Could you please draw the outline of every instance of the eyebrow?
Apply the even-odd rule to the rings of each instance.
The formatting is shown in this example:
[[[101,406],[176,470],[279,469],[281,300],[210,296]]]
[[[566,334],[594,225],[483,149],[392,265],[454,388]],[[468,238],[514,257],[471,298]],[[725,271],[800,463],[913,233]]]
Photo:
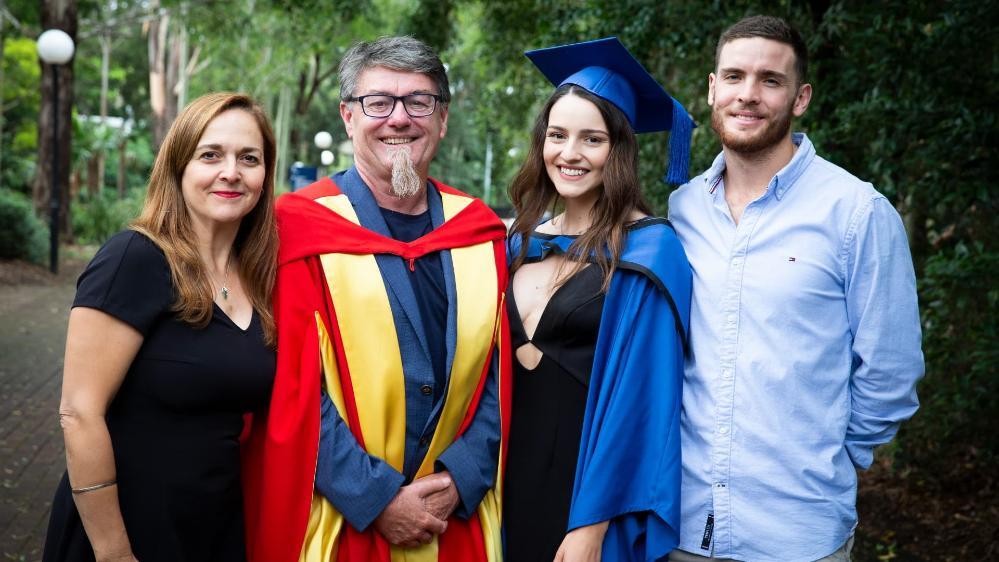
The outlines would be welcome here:
[[[764,77],[772,77],[782,79],[787,79],[787,74],[774,70],[764,70],[757,73]],[[737,68],[723,68],[719,69],[719,74],[736,74],[743,75],[748,74],[744,70]]]
[[[223,145],[215,143],[213,144],[208,144],[200,145],[195,148],[195,151],[206,149],[219,150],[219,151],[223,150]],[[262,149],[257,147],[244,147],[238,151],[242,153],[251,152],[262,152]]]
[[[772,70],[767,70],[760,72],[761,76],[768,77],[772,77],[782,79],[787,79],[787,74],[778,71]]]
[[[586,134],[592,134],[596,133],[605,135],[609,136],[609,132],[599,129],[582,129],[579,133]],[[565,132],[566,128],[556,125],[549,125],[547,129],[554,129]]]
[[[407,95],[420,94],[435,94],[432,90],[422,89],[417,89],[410,92],[396,97],[403,97]],[[373,90],[361,95],[377,95],[396,96],[389,92],[380,90]]]

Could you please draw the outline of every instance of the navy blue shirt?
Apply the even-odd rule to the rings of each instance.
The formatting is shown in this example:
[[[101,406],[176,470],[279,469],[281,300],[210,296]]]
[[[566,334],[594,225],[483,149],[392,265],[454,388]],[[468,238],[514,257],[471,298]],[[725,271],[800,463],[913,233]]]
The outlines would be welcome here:
[[[418,304],[423,330],[426,335],[435,377],[435,383],[433,391],[434,403],[438,402],[443,396],[446,383],[446,334],[448,305],[443,268],[439,252],[432,252],[413,261],[410,280]],[[421,214],[411,215],[382,208],[379,208],[393,238],[406,243],[411,242],[433,231],[432,220],[429,209]]]

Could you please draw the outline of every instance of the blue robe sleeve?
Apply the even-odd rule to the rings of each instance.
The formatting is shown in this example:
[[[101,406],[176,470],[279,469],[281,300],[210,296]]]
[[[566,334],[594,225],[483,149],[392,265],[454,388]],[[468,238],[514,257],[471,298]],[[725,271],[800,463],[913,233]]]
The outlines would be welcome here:
[[[356,530],[363,531],[372,523],[394,497],[405,480],[401,474],[383,460],[364,451],[339,414],[324,390],[321,394],[321,423],[315,482],[315,488],[332,503],[335,507]]]
[[[475,414],[466,431],[447,448],[437,459],[437,468],[449,471],[459,494],[460,502],[453,514],[467,520],[475,511],[487,491],[494,486],[497,467],[501,434],[497,377],[497,350],[493,354],[484,388]]]
[[[679,498],[681,467],[679,430],[683,363],[683,335],[674,322],[674,312],[666,293],[642,273],[618,269],[605,300],[589,388],[569,519],[569,530],[610,520],[601,555],[606,562],[664,559],[678,543],[680,514]]]

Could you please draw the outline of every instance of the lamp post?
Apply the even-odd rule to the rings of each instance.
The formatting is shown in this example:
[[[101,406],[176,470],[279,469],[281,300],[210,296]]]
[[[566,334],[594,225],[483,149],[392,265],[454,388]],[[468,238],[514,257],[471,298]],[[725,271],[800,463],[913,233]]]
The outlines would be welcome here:
[[[326,167],[330,166],[334,161],[334,154],[328,149],[332,146],[333,140],[332,135],[326,131],[319,131],[314,138],[314,145],[321,151],[320,158],[320,162],[323,167],[323,175],[326,175]]]
[[[38,37],[37,44],[38,54],[41,60],[52,67],[52,145],[50,174],[50,269],[53,274],[58,273],[58,251],[60,200],[61,190],[58,184],[59,172],[58,118],[59,112],[59,82],[58,77],[60,66],[70,61],[74,55],[75,46],[71,37],[63,31],[58,29],[48,29]]]

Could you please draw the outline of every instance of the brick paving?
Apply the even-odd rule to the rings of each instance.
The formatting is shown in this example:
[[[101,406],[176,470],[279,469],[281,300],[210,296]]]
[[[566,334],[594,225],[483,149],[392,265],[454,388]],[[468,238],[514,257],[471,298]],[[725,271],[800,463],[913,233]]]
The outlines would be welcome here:
[[[57,280],[39,284],[0,285],[0,561],[40,561],[53,492],[65,468],[63,441],[58,419],[58,408],[67,317],[74,292],[74,281],[78,270],[64,272]]]

